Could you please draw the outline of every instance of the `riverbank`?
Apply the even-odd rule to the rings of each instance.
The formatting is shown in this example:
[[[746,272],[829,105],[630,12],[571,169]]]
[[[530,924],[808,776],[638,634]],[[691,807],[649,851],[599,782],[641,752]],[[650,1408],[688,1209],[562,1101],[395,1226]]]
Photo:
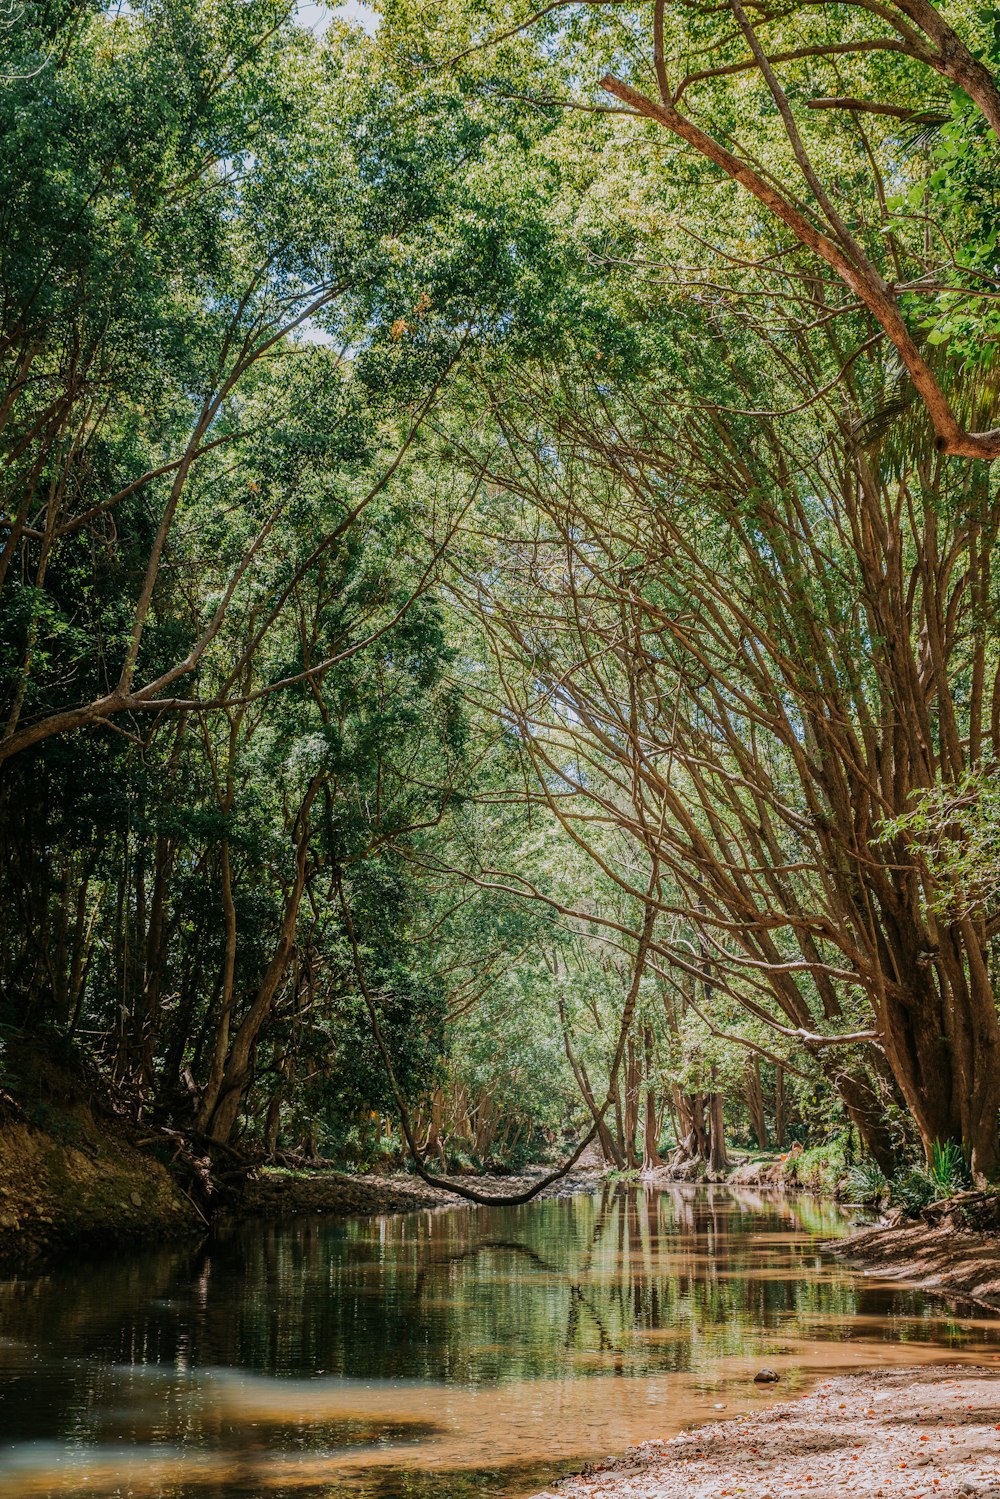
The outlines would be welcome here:
[[[416,1176],[403,1173],[351,1175],[324,1167],[291,1171],[264,1167],[248,1178],[235,1202],[223,1211],[228,1218],[254,1218],[279,1219],[316,1213],[336,1215],[371,1215],[469,1205],[468,1200],[441,1187],[431,1186]],[[552,1169],[540,1166],[515,1174],[501,1176],[490,1174],[444,1178],[499,1200],[527,1190]],[[598,1189],[605,1173],[600,1167],[577,1169],[538,1194],[545,1198]]]
[[[849,1263],[886,1280],[901,1280],[927,1288],[965,1297],[992,1308],[1000,1308],[1000,1199],[995,1194],[970,1191],[924,1209],[920,1219],[881,1223],[824,1246]]]
[[[212,1222],[271,1221],[311,1215],[366,1216],[458,1207],[469,1200],[407,1172],[352,1174],[322,1163],[284,1168],[243,1161],[234,1153],[213,1159],[198,1142],[171,1131],[138,1129],[86,1093],[73,1073],[46,1062],[43,1086],[17,1099],[0,1092],[0,1264],[26,1270],[79,1250],[133,1247],[143,1243],[206,1233]],[[713,1179],[701,1162],[620,1176],[610,1172],[592,1151],[567,1175],[543,1190],[542,1198],[597,1191],[604,1182],[626,1186],[725,1185],[782,1193],[823,1189],[801,1170],[801,1153],[735,1161],[731,1169]],[[514,1174],[484,1174],[444,1178],[502,1202],[532,1187],[552,1167],[539,1165]]]
[[[11,1098],[0,1096],[0,1263],[25,1270],[58,1255],[99,1248],[118,1248],[203,1233],[206,1222],[167,1167],[138,1148],[126,1130],[79,1101],[61,1101],[47,1128],[23,1111]]]
[[[885,1371],[828,1379],[806,1396],[740,1417],[685,1432],[665,1442],[652,1440],[629,1450],[623,1457],[553,1484],[534,1499],[712,1499],[740,1495],[745,1499],[781,1499],[793,1495],[809,1495],[816,1499],[841,1499],[844,1494],[903,1499],[958,1498],[1000,1499],[1000,1368],[950,1366]]]
[[[53,1070],[48,1074],[50,1093],[26,1106],[0,1091],[0,1266],[31,1271],[73,1253],[98,1249],[123,1249],[206,1233],[213,1222],[272,1221],[305,1216],[374,1216],[459,1206],[468,1200],[407,1173],[353,1175],[324,1166],[291,1170],[260,1165],[241,1168],[223,1179],[190,1141],[160,1133],[146,1136],[81,1097],[72,1083]],[[528,1189],[551,1169],[539,1166],[518,1174],[453,1178],[499,1200]],[[545,1197],[598,1189],[604,1173],[597,1167],[581,1168],[543,1190]]]

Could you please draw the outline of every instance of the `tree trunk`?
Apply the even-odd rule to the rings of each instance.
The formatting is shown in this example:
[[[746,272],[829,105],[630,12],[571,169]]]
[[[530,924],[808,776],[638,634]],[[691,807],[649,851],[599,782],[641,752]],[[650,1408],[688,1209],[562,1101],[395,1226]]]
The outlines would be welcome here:
[[[474,1146],[477,1157],[482,1161],[487,1157],[492,1147],[496,1133],[497,1117],[494,1106],[495,1089],[491,1087],[481,1096],[477,1105]]]
[[[784,1067],[776,1064],[775,1073],[774,1112],[775,1126],[775,1143],[779,1150],[784,1149],[786,1124],[786,1106],[784,1072]]]
[[[763,1092],[761,1079],[759,1055],[754,1054],[747,1058],[745,1065],[745,1096],[751,1124],[759,1149],[768,1149],[768,1137]]]
[[[265,1124],[264,1139],[264,1148],[267,1159],[273,1162],[276,1156],[279,1132],[282,1100],[282,1090],[280,1084],[269,1101]]]
[[[887,1177],[893,1177],[897,1168],[897,1162],[895,1142],[889,1127],[885,1105],[867,1077],[859,1072],[849,1072],[840,1068],[836,1084],[850,1119],[855,1125],[866,1149]]]
[[[636,1138],[638,1123],[641,1076],[637,1049],[631,1035],[627,1041],[626,1058],[623,1151],[629,1169],[635,1169],[639,1163],[636,1151]]]
[[[653,1041],[652,1028],[647,1024],[643,1029],[643,1036],[646,1088],[645,1097],[643,1147],[643,1157],[642,1166],[644,1171],[654,1170],[663,1164],[658,1149],[661,1118],[656,1103]]]
[[[270,1013],[292,955],[299,908],[305,888],[309,845],[308,816],[319,786],[318,778],[309,785],[296,819],[297,829],[295,873],[287,898],[277,946],[248,1011],[233,1037],[214,1104],[209,1108],[207,1099],[202,1111],[207,1136],[218,1143],[227,1143],[234,1128],[249,1075],[250,1063],[257,1040]]]
[[[231,1018],[234,999],[234,981],[237,946],[237,920],[232,888],[232,873],[228,838],[223,837],[220,850],[220,892],[226,933],[222,973],[221,1006],[216,1028],[210,1066],[197,1121],[199,1128],[207,1129],[218,1100],[223,1080],[229,1047]]]
[[[437,1156],[444,1162],[445,1154],[443,1135],[443,1093],[440,1086],[436,1086],[431,1097],[431,1117],[426,1141],[424,1147],[424,1157],[429,1158]]]
[[[678,1089],[675,1094],[678,1116],[685,1134],[679,1143],[684,1159],[709,1161],[709,1143],[705,1120],[705,1095],[701,1093],[684,1094]]]
[[[582,1096],[596,1124],[599,1144],[606,1164],[617,1169],[624,1169],[624,1156],[613,1137],[610,1129],[596,1102],[585,1064],[576,1058],[571,1043],[564,1002],[560,996],[559,1010],[564,1042],[564,1049]]]
[[[709,1166],[714,1173],[721,1173],[730,1167],[726,1148],[724,1128],[723,1105],[723,1093],[714,1090],[709,1096],[710,1143]]]

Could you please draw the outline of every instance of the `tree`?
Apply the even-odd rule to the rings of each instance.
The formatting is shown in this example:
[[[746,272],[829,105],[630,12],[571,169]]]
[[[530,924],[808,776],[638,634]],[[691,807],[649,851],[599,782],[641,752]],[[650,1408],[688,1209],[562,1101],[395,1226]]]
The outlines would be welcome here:
[[[655,387],[613,383],[589,370],[507,372],[502,392],[492,387],[501,461],[471,458],[489,495],[471,567],[456,587],[489,634],[499,664],[497,712],[516,721],[553,809],[577,841],[609,868],[592,825],[616,824],[663,870],[657,945],[673,969],[696,984],[707,959],[712,981],[783,1036],[821,1054],[872,1151],[892,1169],[883,1087],[897,1086],[929,1152],[935,1141],[960,1140],[980,1181],[996,1172],[999,1029],[991,975],[994,929],[982,918],[934,915],[933,874],[920,853],[886,827],[918,789],[955,781],[993,747],[998,655],[982,602],[993,591],[995,513],[983,478],[930,455],[898,460],[892,448],[865,450],[847,421],[811,424],[760,417],[762,384],[774,391],[776,372],[762,354],[719,337],[715,378],[753,418],[740,419],[705,397],[697,376],[682,412]],[[821,379],[802,346],[791,382],[807,394]],[[613,875],[634,899],[643,885],[620,865]],[[868,1049],[864,1065],[844,1060],[860,1045]],[[711,370],[705,337],[701,377]],[[485,535],[500,539],[483,557]]]
[[[543,108],[648,121],[687,151],[668,154],[676,177],[687,178],[690,159],[709,165],[699,179],[719,210],[676,267],[682,280],[697,276],[711,297],[734,269],[757,271],[761,296],[781,301],[783,261],[791,249],[804,248],[820,301],[863,310],[871,318],[866,338],[885,336],[930,420],[938,451],[975,460],[1000,457],[1000,427],[974,428],[977,421],[996,422],[992,402],[978,409],[961,377],[963,364],[981,364],[983,339],[996,340],[992,216],[979,205],[991,201],[1000,117],[996,36],[992,13],[963,14],[960,26],[927,0],[800,5],[777,12],[752,4],[666,6],[663,0],[626,16],[598,0],[584,7],[565,1],[535,9],[496,2],[484,19],[446,1],[416,12],[399,0],[387,12],[403,47],[456,69],[482,94],[504,93]],[[715,191],[719,173],[746,190],[781,245],[778,257],[738,231],[747,209]],[[645,157],[656,135],[631,126],[610,132],[609,170],[629,174],[629,158]],[[921,132],[946,127],[945,147],[928,168],[918,144]],[[927,345],[954,341],[953,358],[943,363]],[[688,220],[700,217],[692,195],[686,193],[681,211]],[[700,247],[707,264],[692,266]]]

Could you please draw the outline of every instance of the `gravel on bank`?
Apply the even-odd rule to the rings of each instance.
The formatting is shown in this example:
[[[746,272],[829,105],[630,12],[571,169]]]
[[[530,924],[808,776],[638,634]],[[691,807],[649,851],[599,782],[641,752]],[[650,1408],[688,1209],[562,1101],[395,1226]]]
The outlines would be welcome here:
[[[534,1499],[718,1499],[738,1495],[748,1499],[789,1499],[806,1494],[814,1499],[841,1499],[845,1495],[871,1496],[875,1499],[1000,1499],[1000,1367],[950,1366],[870,1372],[828,1380],[800,1399],[632,1448],[622,1457],[556,1483]]]

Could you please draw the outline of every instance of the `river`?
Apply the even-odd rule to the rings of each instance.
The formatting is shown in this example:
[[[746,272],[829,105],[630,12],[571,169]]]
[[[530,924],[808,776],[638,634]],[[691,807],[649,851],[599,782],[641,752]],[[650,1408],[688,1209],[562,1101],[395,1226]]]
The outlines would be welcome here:
[[[608,1189],[506,1209],[460,1207],[391,1217],[245,1225],[201,1244],[63,1265],[44,1276],[0,1283],[0,1499],[82,1496],[107,1499],[520,1499],[563,1472],[642,1440],[789,1395],[829,1372],[899,1363],[1000,1359],[1000,1323],[959,1305],[853,1273],[819,1249],[822,1239],[847,1231],[843,1211],[805,1198],[778,1200],[722,1189]],[[765,1364],[782,1374],[774,1388],[754,1386],[752,1375]]]

